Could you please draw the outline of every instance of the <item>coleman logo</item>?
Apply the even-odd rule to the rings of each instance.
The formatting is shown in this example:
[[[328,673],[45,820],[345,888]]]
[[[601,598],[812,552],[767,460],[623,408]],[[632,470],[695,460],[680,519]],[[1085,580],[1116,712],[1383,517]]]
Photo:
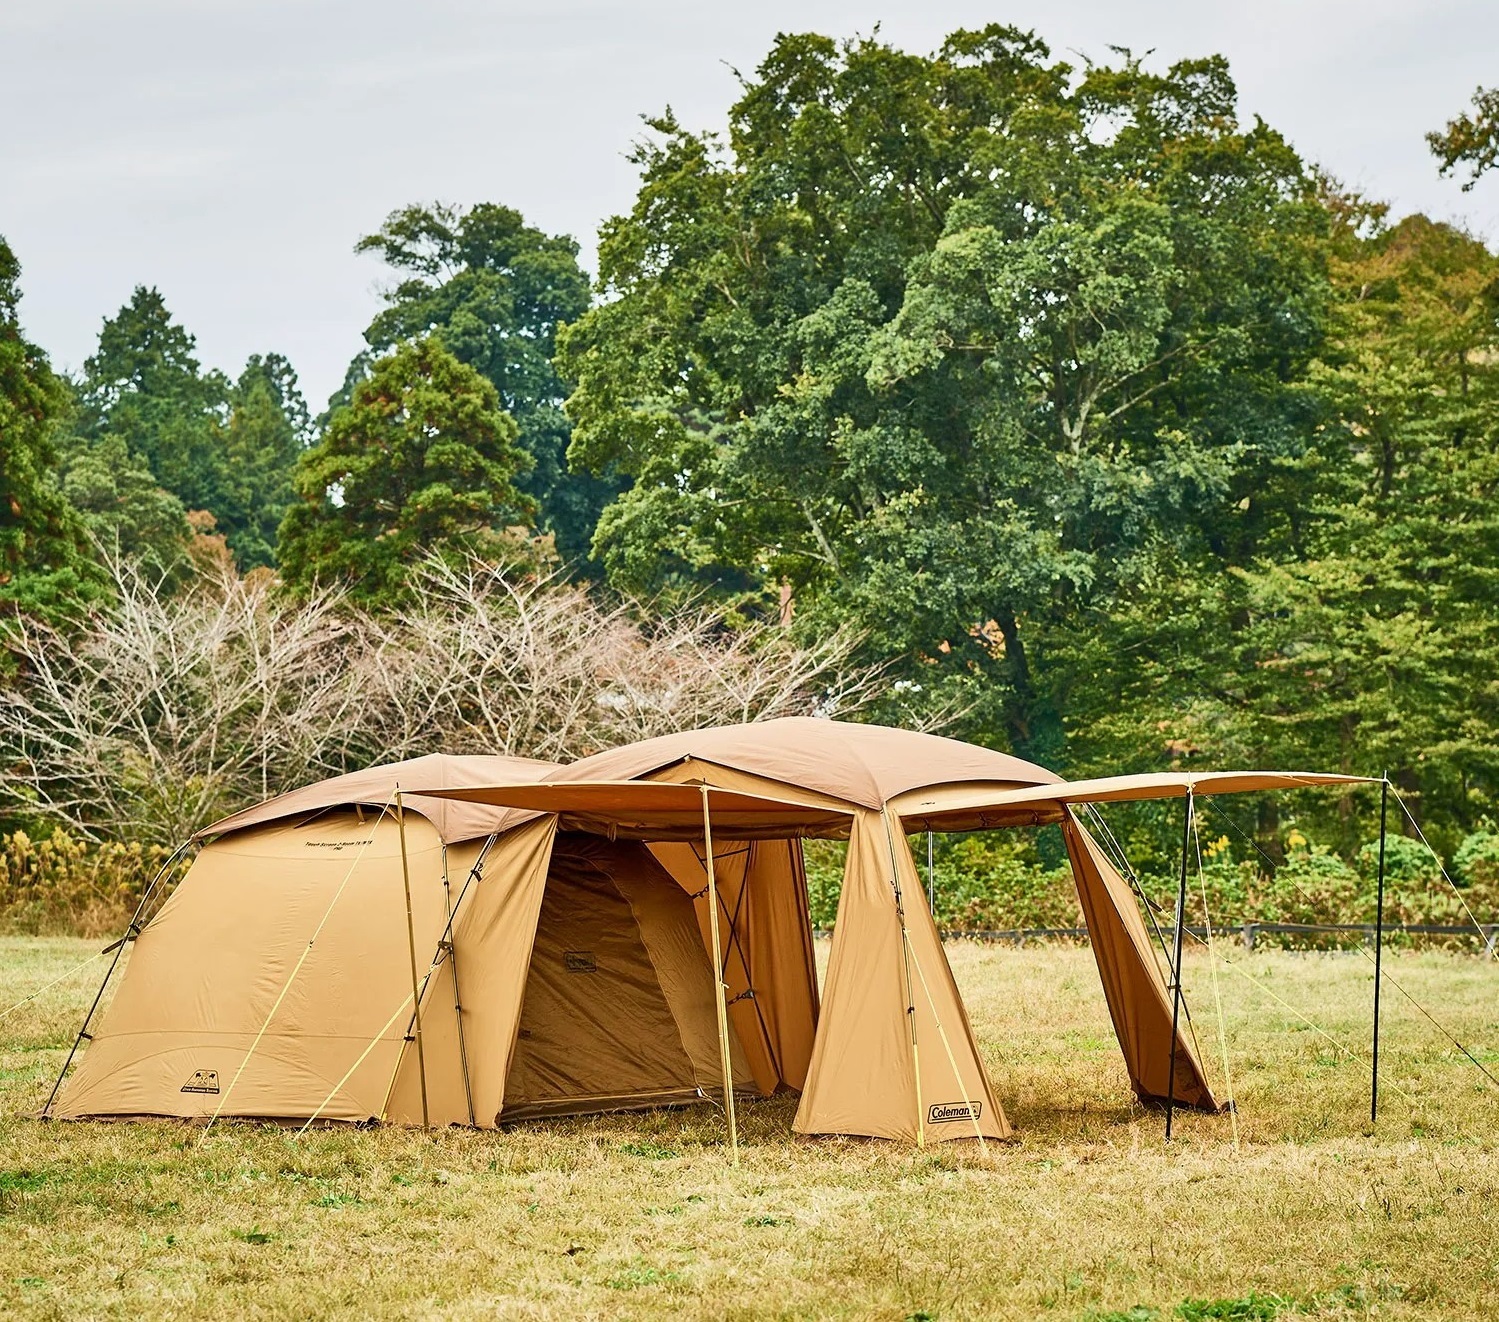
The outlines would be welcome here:
[[[566,951],[564,955],[564,965],[568,972],[575,973],[592,973],[598,971],[592,951]]]
[[[978,1101],[939,1103],[930,1106],[928,1114],[928,1123],[935,1124],[959,1121],[977,1121],[981,1115],[982,1103]]]
[[[211,1070],[197,1070],[191,1077],[181,1089],[182,1093],[218,1094],[220,1091],[217,1071]]]

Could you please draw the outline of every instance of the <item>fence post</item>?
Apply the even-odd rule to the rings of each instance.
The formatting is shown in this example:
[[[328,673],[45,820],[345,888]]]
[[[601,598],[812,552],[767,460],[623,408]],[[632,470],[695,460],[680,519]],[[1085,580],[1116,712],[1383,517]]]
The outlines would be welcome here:
[[[1243,943],[1246,951],[1252,953],[1255,947],[1256,936],[1258,924],[1251,922],[1244,922],[1242,929]]]

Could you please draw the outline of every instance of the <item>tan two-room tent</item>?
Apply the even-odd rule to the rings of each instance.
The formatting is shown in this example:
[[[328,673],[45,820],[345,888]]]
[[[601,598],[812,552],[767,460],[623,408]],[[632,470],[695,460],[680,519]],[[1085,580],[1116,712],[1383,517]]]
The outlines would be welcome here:
[[[1060,822],[1112,1018],[1136,1094],[1212,1110],[1217,1105],[1190,1044],[1172,1032],[1171,1002],[1131,888],[1071,812],[1069,788],[1040,766],[956,741],[881,727],[796,718],[672,735],[611,751],[562,768],[504,758],[425,758],[323,782],[214,824],[189,874],[141,931],[112,1005],[49,1113],[63,1118],[148,1115],[491,1125],[527,1117],[681,1103],[739,1093],[799,1092],[798,1132],[876,1136],[915,1142],[1009,1134],[919,882],[906,832]],[[849,839],[848,862],[826,979],[818,989],[800,841],[809,835]]]

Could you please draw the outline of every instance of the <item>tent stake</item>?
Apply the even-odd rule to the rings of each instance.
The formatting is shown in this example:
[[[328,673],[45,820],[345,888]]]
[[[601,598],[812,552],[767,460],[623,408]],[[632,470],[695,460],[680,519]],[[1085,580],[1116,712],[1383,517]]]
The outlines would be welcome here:
[[[1377,1121],[1378,1079],[1382,942],[1384,904],[1387,806],[1389,785],[1387,770],[1381,780],[1380,827],[1376,914],[1376,931],[1371,1070],[1371,1100],[1370,1111],[1371,1125]]]
[[[708,786],[701,785],[704,844],[710,914],[710,933],[713,950],[713,967],[725,1108],[731,1151],[731,1165],[738,1166],[737,1130],[725,982],[723,976],[723,954],[720,943],[719,905],[711,828]]]
[[[1168,1143],[1172,1136],[1175,1098],[1174,1091],[1177,1058],[1179,1021],[1182,998],[1181,986],[1188,863],[1194,807],[1193,791],[1190,784],[1186,792],[1181,865],[1175,919],[1173,972],[1172,1034],[1166,1104],[1165,1136]]]
[[[414,1021],[414,1033],[417,1051],[422,1107],[422,1124],[424,1129],[429,1127],[428,1097],[423,1045],[420,999],[414,938],[414,925],[407,845],[404,821],[404,808],[401,792],[398,786],[395,791],[395,799],[401,853],[403,882],[404,886]]]
[[[162,879],[192,844],[194,837],[189,837],[169,857],[144,891],[121,939],[114,947],[114,957],[109,966],[41,1113],[41,1119],[51,1119],[51,1111],[59,1091],[79,1047],[88,1035],[87,1030],[99,1005],[133,933],[139,935],[141,918],[151,896]]]

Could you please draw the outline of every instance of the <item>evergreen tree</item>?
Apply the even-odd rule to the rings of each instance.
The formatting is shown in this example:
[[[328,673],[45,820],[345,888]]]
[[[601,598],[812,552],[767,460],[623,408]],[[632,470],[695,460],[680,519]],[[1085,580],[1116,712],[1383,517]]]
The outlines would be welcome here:
[[[138,286],[128,304],[104,324],[96,353],[87,360],[80,390],[78,438],[70,445],[69,479],[101,535],[162,559],[183,527],[180,510],[207,512],[241,568],[275,563],[275,533],[292,499],[291,476],[309,433],[306,407],[289,363],[280,355],[252,356],[237,383],[200,368],[193,336],[172,318],[159,291]],[[151,494],[151,483],[160,487],[168,499]]]
[[[215,510],[218,526],[241,569],[275,564],[277,531],[294,499],[293,478],[298,459],[306,447],[310,429],[306,406],[289,363],[279,355],[253,356],[230,393],[230,413],[222,436],[228,469],[226,500],[221,510]]]
[[[204,374],[196,357],[194,337],[172,318],[158,290],[138,285],[129,302],[103,324],[96,352],[86,360],[80,388],[80,432],[90,443],[114,435],[152,472],[158,483],[188,507],[217,513],[228,504],[229,468],[220,433],[228,408],[229,384],[219,372]]]
[[[51,370],[46,355],[23,335],[18,313],[20,265],[9,245],[0,236],[0,607],[57,617],[98,594],[102,585],[92,566],[85,524],[68,502],[57,480],[59,422],[68,408],[66,385]]]
[[[536,501],[538,528],[554,535],[560,553],[568,560],[586,559],[600,510],[620,489],[612,476],[597,477],[568,471],[569,423],[561,407],[565,391],[552,363],[558,326],[579,318],[589,305],[588,279],[577,264],[577,245],[566,236],[551,236],[526,224],[519,213],[501,205],[481,204],[467,210],[441,205],[407,207],[390,215],[380,230],[359,240],[355,251],[376,253],[401,276],[385,295],[387,305],[364,334],[374,354],[382,353],[410,339],[437,333],[450,353],[488,378],[519,428],[519,444],[534,460],[519,486]],[[345,400],[368,367],[371,354],[355,359],[342,395]]]
[[[301,591],[317,583],[344,583],[358,599],[385,606],[399,598],[409,565],[427,550],[479,550],[497,529],[529,518],[535,507],[514,480],[529,467],[529,456],[516,444],[516,424],[502,411],[495,388],[474,369],[458,361],[435,337],[407,343],[374,364],[368,378],[356,387],[352,402],[334,412],[321,440],[302,455],[295,477],[297,500],[281,527],[279,557],[283,579]]]

